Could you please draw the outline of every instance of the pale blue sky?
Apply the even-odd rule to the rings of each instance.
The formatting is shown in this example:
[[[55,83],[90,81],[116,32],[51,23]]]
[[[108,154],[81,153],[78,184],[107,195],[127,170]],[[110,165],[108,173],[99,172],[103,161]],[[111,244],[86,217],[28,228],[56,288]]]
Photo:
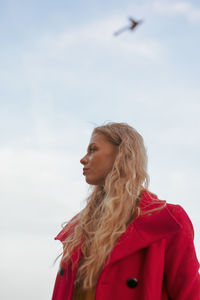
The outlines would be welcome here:
[[[54,259],[62,248],[52,239],[60,229],[60,224],[74,215],[80,208],[80,204],[88,194],[79,161],[86,149],[94,124],[101,124],[106,121],[126,122],[133,126],[143,135],[149,156],[150,189],[168,202],[181,204],[187,211],[194,225],[197,250],[200,259],[200,230],[199,167],[200,139],[199,135],[200,119],[200,85],[199,79],[200,61],[199,57],[200,41],[200,5],[198,1],[160,1],[156,0],[132,1],[20,1],[4,1],[0,0],[0,36],[1,40],[0,57],[0,168],[1,229],[2,233],[1,264],[3,272],[0,274],[3,287],[0,292],[0,298],[5,300],[18,299],[41,300],[50,299],[58,265],[51,267]],[[129,15],[145,21],[133,32],[125,32],[117,37],[112,36],[114,31],[128,24]]]

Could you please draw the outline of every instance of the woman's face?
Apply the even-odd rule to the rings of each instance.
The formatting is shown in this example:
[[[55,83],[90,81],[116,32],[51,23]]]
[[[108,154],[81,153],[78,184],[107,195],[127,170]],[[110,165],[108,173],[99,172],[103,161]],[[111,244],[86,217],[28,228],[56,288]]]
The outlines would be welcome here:
[[[107,175],[111,170],[113,166],[116,156],[118,152],[118,147],[109,142],[102,134],[93,134],[91,137],[87,152],[87,153],[80,161],[82,165],[83,163],[84,168],[83,169],[83,174],[85,177],[87,183],[93,185],[103,185],[106,177]]]

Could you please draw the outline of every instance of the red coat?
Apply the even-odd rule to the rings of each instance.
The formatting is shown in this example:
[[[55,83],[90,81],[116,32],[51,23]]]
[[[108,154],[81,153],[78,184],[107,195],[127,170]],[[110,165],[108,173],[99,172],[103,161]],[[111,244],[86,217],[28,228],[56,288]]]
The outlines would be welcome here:
[[[198,272],[199,266],[195,252],[193,241],[194,234],[192,224],[186,213],[181,206],[177,205],[167,204],[164,208],[160,209],[165,203],[165,201],[157,200],[153,202],[147,193],[143,193],[140,206],[143,213],[140,217],[131,222],[126,231],[119,239],[110,256],[102,270],[99,277],[96,288],[96,300],[191,300],[200,300],[200,277]],[[76,276],[77,266],[72,271],[72,262],[60,269],[57,275],[52,300],[72,300],[74,281]],[[63,241],[67,235],[66,231],[61,231],[55,239]],[[79,253],[76,249],[73,254],[72,260],[74,261],[79,257]],[[153,210],[150,214],[147,212]]]

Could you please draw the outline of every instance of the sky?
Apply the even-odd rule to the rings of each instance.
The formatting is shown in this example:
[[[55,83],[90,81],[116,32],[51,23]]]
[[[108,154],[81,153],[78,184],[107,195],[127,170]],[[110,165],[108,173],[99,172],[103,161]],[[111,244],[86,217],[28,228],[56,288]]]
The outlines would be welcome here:
[[[84,200],[88,194],[88,187],[82,174],[80,159],[85,153],[93,128],[108,121],[127,122],[143,135],[149,159],[148,170],[150,177],[150,190],[170,203],[182,205],[187,212],[194,226],[197,255],[200,260],[200,203],[199,190],[200,138],[199,134],[200,120],[200,88],[199,79],[200,61],[199,57],[200,41],[200,1],[165,0],[107,1],[28,0],[0,0],[0,154],[0,197],[1,205],[0,216],[1,246],[0,250],[1,280],[0,298],[5,300],[18,299],[41,300],[50,299],[59,262],[54,265],[54,260],[62,252],[62,246],[54,238],[61,228],[61,224],[68,220],[84,206]],[[122,27],[128,25],[130,16],[144,21],[134,32],[128,31],[116,37],[112,34]]]

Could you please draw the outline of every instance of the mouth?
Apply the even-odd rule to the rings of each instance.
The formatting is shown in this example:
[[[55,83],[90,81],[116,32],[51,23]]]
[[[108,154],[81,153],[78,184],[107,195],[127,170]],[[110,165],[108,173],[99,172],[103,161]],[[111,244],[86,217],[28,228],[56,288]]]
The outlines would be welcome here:
[[[90,168],[83,168],[83,174],[85,174],[89,169]]]

